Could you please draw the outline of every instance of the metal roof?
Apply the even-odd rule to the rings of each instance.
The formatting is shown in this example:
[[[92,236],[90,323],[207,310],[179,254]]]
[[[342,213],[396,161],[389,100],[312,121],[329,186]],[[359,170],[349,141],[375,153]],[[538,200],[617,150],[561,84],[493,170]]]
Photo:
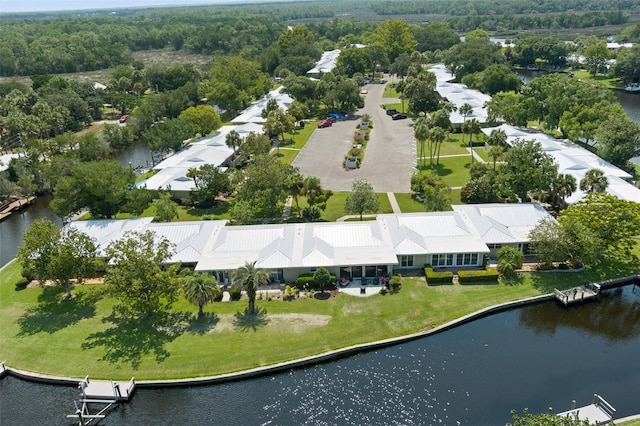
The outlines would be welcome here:
[[[640,189],[625,180],[631,178],[630,174],[606,161],[590,151],[566,139],[557,139],[550,135],[539,132],[530,132],[524,129],[504,124],[496,127],[481,129],[485,135],[490,135],[493,130],[503,130],[507,136],[507,143],[511,145],[517,140],[532,140],[540,143],[542,150],[553,157],[558,168],[558,173],[568,174],[574,177],[578,185],[588,171],[592,169],[600,169],[609,180],[609,184],[605,192],[627,201],[640,202]],[[585,196],[586,192],[577,188],[571,196],[567,197],[566,201],[570,204],[577,202]]]

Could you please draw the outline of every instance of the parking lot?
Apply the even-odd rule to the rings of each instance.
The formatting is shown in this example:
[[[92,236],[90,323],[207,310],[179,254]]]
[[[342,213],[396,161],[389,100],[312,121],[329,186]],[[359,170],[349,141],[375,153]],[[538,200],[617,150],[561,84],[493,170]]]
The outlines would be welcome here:
[[[371,183],[376,192],[410,192],[410,177],[415,172],[416,153],[411,119],[393,121],[379,105],[392,102],[392,99],[383,99],[385,84],[369,84],[364,87],[367,92],[364,107],[356,111],[355,118],[336,122],[330,127],[316,129],[293,163],[293,166],[299,167],[302,174],[309,176],[317,176],[321,180],[323,187],[336,191],[350,191],[352,182],[357,179],[364,179]],[[355,130],[362,114],[369,114],[374,122],[371,137],[367,145],[360,169],[348,170],[343,169],[344,157],[353,144]]]

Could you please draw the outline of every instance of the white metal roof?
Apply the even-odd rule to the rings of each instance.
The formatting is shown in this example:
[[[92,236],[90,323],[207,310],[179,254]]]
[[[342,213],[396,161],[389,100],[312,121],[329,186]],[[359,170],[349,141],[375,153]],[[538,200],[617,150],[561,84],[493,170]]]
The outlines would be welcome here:
[[[196,270],[206,271],[221,270],[234,270],[249,262],[256,262],[256,266],[265,269],[327,267],[361,265],[398,264],[398,255],[414,255],[460,253],[485,253],[489,251],[486,243],[526,242],[529,231],[542,218],[551,216],[536,204],[483,204],[475,205],[454,206],[454,211],[444,212],[378,215],[375,221],[226,226],[226,221],[151,223],[151,218],[120,220],[73,221],[70,225],[95,238],[102,247],[134,230],[142,232],[150,230],[166,238],[176,246],[176,252],[170,262],[196,263]]]
[[[341,52],[340,49],[334,49],[336,50],[328,51],[323,53],[321,59],[316,63],[314,67],[307,72],[307,74],[315,74],[331,72],[335,67],[339,56]]]
[[[232,123],[256,123],[261,124],[266,122],[266,119],[261,116],[262,112],[270,99],[275,99],[279,107],[286,111],[294,100],[287,94],[283,92],[284,87],[282,86],[267,94],[259,100],[255,102],[243,111],[238,116],[231,120]]]
[[[175,253],[167,263],[174,263],[178,262],[187,263],[194,263],[198,261],[210,237],[218,228],[222,227],[226,224],[226,220],[216,220],[212,221],[197,221],[183,222],[161,223],[149,223],[145,228],[153,232],[158,236],[166,238],[175,248]]]
[[[458,213],[454,212],[417,213],[405,214],[388,214],[378,215],[378,220],[382,222],[389,231],[397,255],[438,254],[463,252],[468,253],[485,253],[489,251],[478,232],[471,223]]]
[[[562,139],[557,139],[550,135],[539,132],[532,132],[505,124],[496,127],[481,129],[485,135],[490,135],[493,130],[499,129],[504,131],[507,136],[507,143],[511,145],[517,140],[533,140],[540,143],[542,150],[553,157],[558,167],[558,173],[568,174],[574,177],[578,186],[588,170],[598,169],[603,171],[609,182],[606,192],[624,200],[640,202],[640,189],[625,180],[631,178],[630,174],[606,161],[590,151],[568,140]],[[586,193],[578,188],[572,195],[565,199],[570,204],[575,203],[584,197]]]
[[[108,245],[112,242],[123,238],[133,231],[144,232],[145,227],[150,224],[153,218],[138,218],[134,219],[121,220],[115,219],[101,219],[82,221],[73,221],[64,226],[73,228],[95,239],[98,249],[99,255],[104,255],[104,251]]]
[[[452,206],[455,211],[460,213],[471,221],[482,237],[484,242],[488,244],[528,242],[530,232],[544,219],[552,218],[546,210],[536,203],[524,203],[522,204],[480,204],[458,205]]]

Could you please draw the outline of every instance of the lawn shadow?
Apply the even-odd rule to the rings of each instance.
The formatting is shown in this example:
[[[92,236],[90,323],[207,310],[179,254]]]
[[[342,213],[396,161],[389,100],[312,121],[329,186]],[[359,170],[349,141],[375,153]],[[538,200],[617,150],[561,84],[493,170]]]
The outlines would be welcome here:
[[[82,349],[91,349],[102,347],[105,352],[101,360],[114,364],[130,364],[133,369],[137,369],[144,358],[153,353],[155,362],[161,363],[171,355],[164,346],[179,336],[185,329],[185,323],[192,314],[186,313],[169,314],[161,323],[138,318],[122,318],[111,315],[102,321],[114,324],[110,328],[89,335],[82,345]]]
[[[96,314],[95,299],[83,292],[79,292],[70,300],[63,300],[66,291],[62,287],[54,286],[46,286],[38,297],[38,304],[27,309],[15,322],[21,327],[17,337],[32,335],[43,332],[51,334],[77,323],[81,320],[93,317]]]
[[[241,331],[247,331],[251,330],[256,331],[259,327],[263,327],[267,325],[269,321],[267,317],[267,312],[265,308],[256,307],[254,314],[250,314],[247,307],[243,312],[238,312],[234,315],[234,319],[233,323],[234,327],[241,329]]]
[[[195,315],[191,320],[184,331],[194,334],[203,335],[215,328],[220,319],[216,314],[212,313],[206,313],[206,311],[202,317]]]
[[[324,291],[326,292],[317,292],[313,294],[314,299],[319,300],[328,300],[331,296],[330,292]]]

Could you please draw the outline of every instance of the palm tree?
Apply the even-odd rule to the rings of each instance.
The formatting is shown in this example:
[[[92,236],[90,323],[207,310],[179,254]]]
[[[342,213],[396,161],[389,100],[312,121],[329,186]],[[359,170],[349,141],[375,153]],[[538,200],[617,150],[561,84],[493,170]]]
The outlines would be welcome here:
[[[553,190],[555,195],[559,199],[558,206],[562,208],[566,207],[566,203],[565,199],[571,195],[577,189],[577,185],[576,180],[572,175],[568,174],[559,174],[554,184]]]
[[[608,185],[608,178],[605,176],[603,171],[599,169],[592,169],[587,171],[584,178],[580,182],[579,186],[581,190],[590,193],[596,192],[603,193],[606,189]]]
[[[256,261],[252,263],[248,262],[243,266],[235,271],[232,277],[233,282],[239,286],[244,287],[249,301],[248,310],[248,314],[252,315],[255,314],[255,303],[256,293],[259,286],[269,283],[270,279],[269,274],[266,270],[260,269],[255,267]]]
[[[504,151],[502,146],[494,145],[493,145],[489,151],[488,153],[491,158],[492,158],[493,162],[493,169],[495,172],[496,168],[496,163],[498,158],[501,157]]]
[[[436,126],[431,129],[429,133],[430,139],[433,143],[435,145],[434,150],[437,156],[436,164],[439,164],[440,148],[442,144],[446,138],[446,134],[445,130],[440,127]]]
[[[425,141],[429,138],[429,129],[425,117],[421,117],[416,120],[414,128],[414,138],[418,141],[420,148],[419,160],[418,164],[419,168],[424,166]]]
[[[298,197],[303,194],[304,184],[304,176],[297,171],[295,171],[290,177],[289,175],[289,180],[288,185],[289,193],[293,198],[296,204],[297,211],[299,216],[300,214],[299,200]]]
[[[469,145],[471,156],[471,161],[473,164],[473,157],[474,153],[473,149],[472,140],[473,134],[477,134],[480,132],[481,128],[480,124],[477,119],[473,118],[465,123],[470,136],[469,139]]]
[[[232,130],[226,135],[225,140],[225,142],[228,147],[232,149],[233,149],[234,154],[236,153],[236,149],[241,146],[242,140],[242,139],[238,132],[234,130]]]
[[[464,121],[462,127],[462,135],[463,133],[462,143],[464,144],[465,125],[467,120],[467,117],[473,113],[473,108],[469,103],[465,103],[459,107],[458,111],[463,117]]]
[[[190,303],[198,306],[198,318],[202,318],[204,314],[203,309],[204,305],[211,302],[220,295],[221,291],[222,291],[218,285],[216,278],[210,275],[202,273],[196,273],[188,278],[183,289],[186,300]]]
[[[488,145],[492,146],[496,146],[505,147],[507,143],[507,136],[504,130],[499,129],[497,130],[492,130],[489,136],[486,137],[486,141]]]

